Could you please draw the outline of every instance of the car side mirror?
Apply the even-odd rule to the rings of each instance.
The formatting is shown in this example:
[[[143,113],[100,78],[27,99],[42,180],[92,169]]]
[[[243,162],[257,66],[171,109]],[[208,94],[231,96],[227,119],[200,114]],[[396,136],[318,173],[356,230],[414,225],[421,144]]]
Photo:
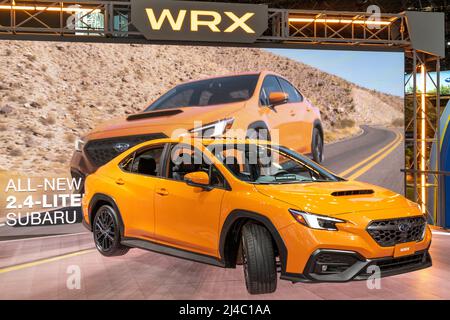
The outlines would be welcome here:
[[[287,93],[281,92],[271,92],[269,96],[269,101],[270,105],[272,108],[278,105],[284,104],[288,102],[289,97]]]
[[[209,186],[210,182],[209,176],[206,172],[200,171],[196,171],[198,172],[193,172],[189,173],[184,176],[184,180],[186,183],[188,185],[196,187],[199,187],[205,190],[211,190],[211,187]]]

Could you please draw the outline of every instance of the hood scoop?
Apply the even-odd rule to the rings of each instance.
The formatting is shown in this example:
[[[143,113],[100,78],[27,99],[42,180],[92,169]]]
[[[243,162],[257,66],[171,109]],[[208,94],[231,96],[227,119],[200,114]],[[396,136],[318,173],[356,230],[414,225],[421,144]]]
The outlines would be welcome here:
[[[177,109],[173,109],[171,110],[167,110],[148,112],[140,113],[131,115],[127,117],[127,121],[131,121],[143,119],[159,117],[168,116],[172,116],[184,112],[181,110]]]
[[[364,190],[352,190],[336,191],[331,193],[332,196],[347,196],[360,195],[373,194],[374,192],[374,190],[370,189],[366,189]]]

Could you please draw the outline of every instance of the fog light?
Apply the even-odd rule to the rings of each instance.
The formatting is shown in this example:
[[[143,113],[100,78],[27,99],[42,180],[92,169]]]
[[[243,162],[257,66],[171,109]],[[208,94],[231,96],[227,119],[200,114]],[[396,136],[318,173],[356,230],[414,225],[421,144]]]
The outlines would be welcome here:
[[[311,273],[320,274],[324,275],[327,274],[337,274],[345,271],[352,266],[359,260],[356,255],[346,252],[319,252],[314,258],[313,264],[310,270]]]

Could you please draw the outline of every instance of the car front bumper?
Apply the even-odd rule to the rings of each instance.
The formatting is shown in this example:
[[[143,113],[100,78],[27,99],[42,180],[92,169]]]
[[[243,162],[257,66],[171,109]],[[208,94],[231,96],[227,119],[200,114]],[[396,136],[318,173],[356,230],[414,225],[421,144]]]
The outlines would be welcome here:
[[[431,266],[431,259],[428,253],[432,236],[430,226],[425,226],[423,238],[415,242],[404,242],[405,245],[411,244],[411,253],[402,255],[395,251],[398,246],[382,246],[374,240],[366,229],[370,222],[368,216],[366,221],[355,223],[349,223],[345,226],[340,227],[339,231],[330,231],[310,229],[300,224],[293,224],[281,229],[280,234],[286,247],[287,256],[286,263],[282,270],[281,278],[296,282],[300,281],[333,282],[343,282],[354,280],[368,279],[378,269],[369,266],[378,266],[382,277],[417,270]]]

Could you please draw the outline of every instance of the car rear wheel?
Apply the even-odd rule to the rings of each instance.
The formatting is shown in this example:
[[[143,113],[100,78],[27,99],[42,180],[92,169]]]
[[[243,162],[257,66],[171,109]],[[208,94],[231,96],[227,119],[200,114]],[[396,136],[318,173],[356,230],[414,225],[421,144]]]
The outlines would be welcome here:
[[[118,221],[116,212],[111,206],[107,205],[102,205],[98,210],[94,218],[93,225],[93,234],[96,247],[101,254],[105,256],[118,256],[123,255],[127,253],[130,247],[123,246],[120,242],[120,233]]]
[[[323,138],[318,128],[314,128],[313,130],[312,143],[312,154],[313,160],[318,163],[319,163],[323,162],[324,158],[323,149],[324,149],[324,145]]]
[[[273,245],[272,238],[269,232],[264,226],[253,223],[248,223],[242,227],[242,261],[244,272],[245,281],[247,289],[250,294],[260,294],[271,293],[276,290],[277,282],[277,276],[276,263]]]

